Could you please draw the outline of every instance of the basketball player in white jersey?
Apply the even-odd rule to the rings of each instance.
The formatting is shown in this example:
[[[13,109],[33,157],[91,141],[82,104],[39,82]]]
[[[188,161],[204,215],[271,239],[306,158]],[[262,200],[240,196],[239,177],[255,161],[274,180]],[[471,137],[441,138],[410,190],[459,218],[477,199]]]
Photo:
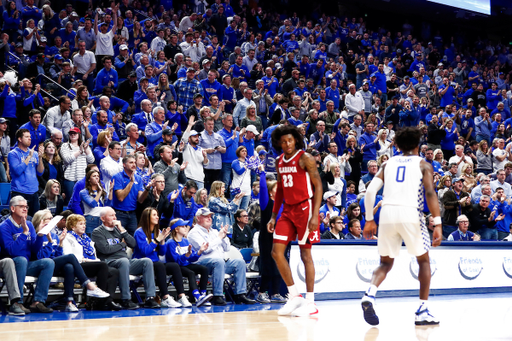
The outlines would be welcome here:
[[[432,247],[440,246],[442,235],[442,226],[437,196],[433,184],[433,167],[418,155],[418,151],[421,133],[417,127],[407,127],[398,131],[395,136],[395,143],[403,152],[403,156],[395,156],[386,162],[372,180],[365,197],[366,221],[364,232],[365,238],[370,239],[375,235],[377,228],[373,215],[373,209],[377,192],[384,186],[378,241],[378,250],[381,257],[380,266],[374,271],[371,281],[371,285],[362,299],[362,305],[365,321],[372,325],[377,325],[379,320],[373,307],[378,286],[383,282],[393,265],[394,260],[399,254],[403,239],[409,253],[416,257],[419,265],[420,299],[419,307],[415,314],[415,325],[422,325],[439,324],[438,320],[429,312],[427,304],[429,293],[431,275],[429,255],[428,251],[431,243],[423,214],[424,192],[429,209],[434,219],[435,228],[433,234]]]

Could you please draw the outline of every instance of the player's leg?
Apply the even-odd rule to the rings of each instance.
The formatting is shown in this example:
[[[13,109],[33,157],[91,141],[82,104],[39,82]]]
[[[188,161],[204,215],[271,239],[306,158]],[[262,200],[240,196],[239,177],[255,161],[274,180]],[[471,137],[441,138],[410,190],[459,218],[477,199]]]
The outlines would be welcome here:
[[[394,260],[399,254],[403,240],[397,231],[397,226],[399,224],[399,208],[389,207],[385,206],[381,211],[381,218],[379,227],[378,250],[381,257],[379,266],[374,270],[370,285],[362,299],[361,303],[365,321],[372,325],[379,325],[379,319],[374,310],[375,298],[379,286],[385,279],[388,273],[393,267]]]
[[[420,256],[417,256],[417,260],[419,267],[418,279],[420,283],[420,293],[419,291],[420,304],[415,314],[415,325],[435,325],[439,324],[439,320],[434,317],[429,311],[428,306],[428,301],[431,279],[431,273],[429,253],[427,252]]]
[[[287,246],[286,244],[278,243],[274,242],[272,250],[272,256],[277,266],[283,280],[288,287],[293,286],[294,282],[289,264],[285,256],[285,251]]]
[[[315,273],[315,269],[313,260],[311,252],[311,244],[308,243],[300,248],[301,255],[301,259],[303,263],[305,268],[306,294],[306,298],[307,304],[300,308],[297,308],[291,315],[298,316],[310,316],[318,314],[318,310],[314,301],[314,291]]]

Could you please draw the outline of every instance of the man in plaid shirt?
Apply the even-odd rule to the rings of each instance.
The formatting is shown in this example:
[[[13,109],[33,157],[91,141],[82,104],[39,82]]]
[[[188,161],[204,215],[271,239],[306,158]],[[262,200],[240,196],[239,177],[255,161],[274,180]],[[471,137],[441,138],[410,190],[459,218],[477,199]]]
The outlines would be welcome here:
[[[178,79],[174,84],[176,92],[178,106],[183,106],[183,112],[186,112],[189,106],[193,105],[193,96],[197,93],[202,94],[202,87],[199,81],[194,78],[196,70],[193,68],[188,68],[187,70],[186,77]]]

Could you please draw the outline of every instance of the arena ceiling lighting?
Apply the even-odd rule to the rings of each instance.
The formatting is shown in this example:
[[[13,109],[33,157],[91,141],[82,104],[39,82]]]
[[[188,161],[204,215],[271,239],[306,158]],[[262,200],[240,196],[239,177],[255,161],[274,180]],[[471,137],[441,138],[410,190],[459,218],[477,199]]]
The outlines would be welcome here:
[[[440,4],[458,8],[466,10],[480,13],[488,15],[492,14],[491,13],[491,7],[490,0],[426,0],[428,1]]]

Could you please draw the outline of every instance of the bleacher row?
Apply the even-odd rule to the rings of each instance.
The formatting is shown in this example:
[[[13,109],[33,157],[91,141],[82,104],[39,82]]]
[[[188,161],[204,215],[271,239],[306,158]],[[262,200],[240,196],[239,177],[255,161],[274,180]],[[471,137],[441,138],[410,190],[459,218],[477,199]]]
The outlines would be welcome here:
[[[144,293],[142,285],[142,276],[138,276],[130,275],[130,287],[132,295],[132,300],[135,300],[140,306],[144,302],[140,295]],[[252,259],[253,251],[252,247],[239,250],[231,246],[230,251],[225,253],[225,259],[243,259],[248,265]],[[37,277],[29,276],[25,276],[24,299],[26,304],[32,304],[34,292],[36,287]],[[259,272],[250,271],[246,271],[247,291],[248,295],[254,292],[257,296],[257,289],[260,277]],[[51,301],[50,297],[57,299],[63,296],[64,291],[61,289],[56,289],[55,285],[65,282],[63,277],[55,276],[51,278],[51,286],[55,287],[49,291],[49,301]],[[225,274],[224,285],[225,296],[232,302],[234,301],[233,277],[229,274]],[[0,275],[0,308],[3,314],[8,313],[2,299],[8,297],[7,292],[3,290],[5,285],[2,277]],[[77,296],[77,302],[84,303],[85,293],[86,288],[74,289],[75,298]],[[173,283],[173,277],[167,276],[168,289],[170,293],[176,293]],[[185,290],[188,292],[188,278],[183,278]],[[128,247],[128,256],[132,257],[132,250]],[[211,290],[211,284],[209,281],[208,289]],[[121,294],[118,288],[115,294]],[[201,275],[197,275],[198,280]],[[92,282],[96,278],[91,278]]]

